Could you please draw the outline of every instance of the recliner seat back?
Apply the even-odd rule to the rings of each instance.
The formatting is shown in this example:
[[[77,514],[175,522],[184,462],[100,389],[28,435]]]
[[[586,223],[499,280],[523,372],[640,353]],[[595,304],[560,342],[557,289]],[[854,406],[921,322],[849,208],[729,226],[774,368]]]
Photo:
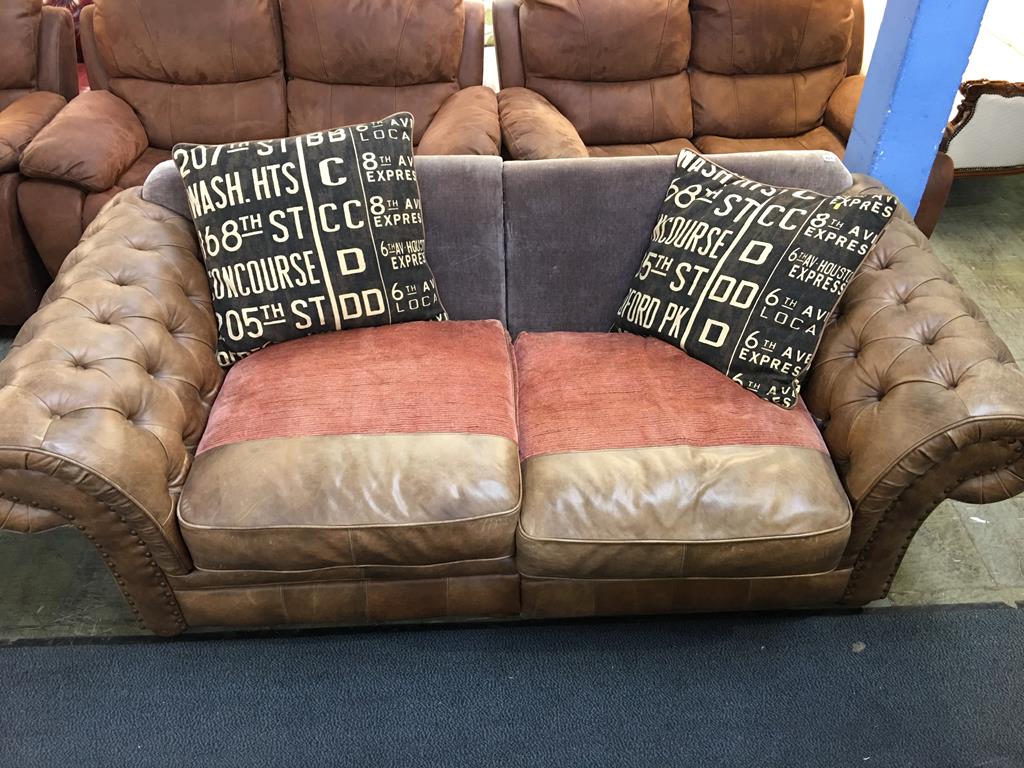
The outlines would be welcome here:
[[[71,99],[77,94],[77,81],[74,68],[73,38],[61,39],[61,26],[70,24],[70,17],[61,9],[44,7],[41,0],[4,0],[0,5],[0,111],[22,96],[37,90],[51,91]]]
[[[109,90],[132,106],[146,130],[151,146],[169,150],[177,142],[221,143],[282,136],[287,134],[287,114],[279,14],[276,0],[259,0],[227,4],[202,0],[97,0],[94,12],[87,8],[83,16],[82,34],[92,85]]]
[[[525,86],[549,99],[574,125],[587,145],[649,142],[691,136],[693,130],[688,63],[690,55],[690,16],[687,0],[634,0],[627,4],[595,0],[528,0],[518,9]]]
[[[769,138],[799,135],[821,124],[828,98],[845,76],[860,70],[863,41],[863,9],[861,0],[633,0],[521,0],[517,3],[504,1],[494,9],[502,87],[524,86],[546,97],[573,125],[586,145],[649,143],[704,135]]]
[[[393,111],[408,110],[415,116],[414,140],[416,144],[443,102],[465,85],[480,84],[482,73],[474,75],[472,66],[462,73],[463,46],[479,49],[481,42],[464,40],[482,35],[482,16],[475,18],[476,6],[463,6],[463,0],[376,0],[371,3],[339,2],[335,0],[281,0],[285,68],[287,76],[288,130],[292,135],[374,120]],[[474,13],[473,24],[467,24],[466,13]]]
[[[820,126],[829,97],[847,74],[847,58],[851,48],[854,30],[854,8],[850,1],[820,2],[816,0],[754,0],[743,2],[724,0],[691,0],[692,40],[690,75],[695,134],[738,138],[795,136]]]

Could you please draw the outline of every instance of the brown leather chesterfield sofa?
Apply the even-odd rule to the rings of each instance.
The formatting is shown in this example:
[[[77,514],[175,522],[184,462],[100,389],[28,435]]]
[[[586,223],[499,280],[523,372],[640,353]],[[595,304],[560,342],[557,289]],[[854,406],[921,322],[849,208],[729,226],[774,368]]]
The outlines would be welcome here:
[[[661,342],[608,331],[675,169],[673,157],[503,163],[498,158],[424,157],[417,160],[430,260],[453,323],[414,323],[316,336],[271,347],[239,363],[224,377],[214,358],[215,322],[197,243],[176,174],[118,194],[91,224],[0,368],[0,527],[28,533],[72,525],[94,544],[144,625],[160,635],[200,626],[348,623],[507,617],[541,617],[858,605],[883,597],[917,527],[943,498],[988,504],[1024,489],[1024,375],[904,211],[891,222],[847,292],[821,346],[805,389],[805,407],[783,412]],[[785,154],[721,156],[719,163],[764,181],[834,193],[873,186],[819,155],[797,160]]]
[[[494,0],[494,27],[501,88],[498,98],[504,144],[512,160],[676,154],[685,147],[713,154],[773,150],[828,150],[842,159],[864,82],[861,70],[864,39],[863,0],[571,0]],[[931,235],[952,184],[952,163],[942,154],[937,162],[917,218],[919,228]]]
[[[29,146],[20,168],[30,178],[19,192],[29,233],[53,275],[101,208],[122,189],[139,185],[177,142],[217,143],[284,136],[376,119],[396,111],[409,110],[416,117],[415,143],[420,154],[499,154],[500,133],[494,92],[482,86],[484,10],[478,0],[373,0],[261,0],[232,4],[199,0],[99,0],[81,12],[81,37],[92,91],[85,93]]]
[[[26,233],[17,205],[17,190],[23,178],[17,172],[22,151],[31,140],[78,92],[73,32],[70,14],[60,9],[43,7],[40,0],[5,0],[0,6],[0,325],[19,325],[35,310],[49,280]],[[52,209],[44,205],[44,213]]]

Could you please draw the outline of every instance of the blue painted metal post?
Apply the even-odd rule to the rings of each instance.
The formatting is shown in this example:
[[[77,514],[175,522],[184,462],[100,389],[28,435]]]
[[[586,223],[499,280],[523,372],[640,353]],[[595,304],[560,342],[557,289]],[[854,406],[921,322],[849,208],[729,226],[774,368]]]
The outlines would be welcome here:
[[[987,0],[888,0],[845,156],[845,162],[851,170],[871,175],[881,180],[897,194],[910,211],[917,211],[949,113],[978,33]]]

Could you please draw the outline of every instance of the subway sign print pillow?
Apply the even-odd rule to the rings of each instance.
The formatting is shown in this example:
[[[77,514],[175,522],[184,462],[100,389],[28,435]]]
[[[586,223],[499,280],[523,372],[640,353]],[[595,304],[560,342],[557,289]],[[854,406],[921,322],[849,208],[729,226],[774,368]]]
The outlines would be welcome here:
[[[205,260],[218,326],[218,361],[225,367],[267,345],[316,333],[410,321],[448,319],[424,251],[424,234],[418,184],[413,161],[413,117],[407,113],[399,113],[373,123],[339,128],[290,138],[219,145],[177,144],[172,155],[183,181]]]
[[[823,330],[851,279],[896,210],[898,201],[890,195],[830,196],[806,190],[774,187],[739,176],[692,151],[684,150],[678,156],[676,173],[670,184],[649,245],[618,312],[615,330],[656,337],[679,347],[689,355],[712,366],[762,398],[788,409],[797,405],[802,380],[816,352]]]

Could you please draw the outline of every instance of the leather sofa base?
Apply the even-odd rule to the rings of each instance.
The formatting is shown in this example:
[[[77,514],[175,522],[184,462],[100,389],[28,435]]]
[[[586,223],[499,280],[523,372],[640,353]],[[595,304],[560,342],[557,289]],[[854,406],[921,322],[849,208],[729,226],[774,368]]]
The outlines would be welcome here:
[[[406,580],[374,580],[273,584],[260,586],[175,590],[177,602],[188,625],[192,627],[211,626],[255,626],[327,624],[370,624],[391,622],[516,617],[520,612],[519,576],[513,574]]]
[[[522,612],[523,618],[556,618],[594,616],[635,615],[811,608],[834,606],[841,602],[851,571],[844,569],[821,574],[798,576],[753,578],[585,579],[521,577]]]
[[[394,622],[576,618],[591,616],[638,615],[834,607],[841,603],[851,572],[845,569],[816,575],[741,579],[576,579],[521,577],[515,574],[501,574],[411,579],[374,579],[342,581],[298,582],[225,587],[175,588],[175,598],[189,627],[242,627],[288,625],[356,625]]]

